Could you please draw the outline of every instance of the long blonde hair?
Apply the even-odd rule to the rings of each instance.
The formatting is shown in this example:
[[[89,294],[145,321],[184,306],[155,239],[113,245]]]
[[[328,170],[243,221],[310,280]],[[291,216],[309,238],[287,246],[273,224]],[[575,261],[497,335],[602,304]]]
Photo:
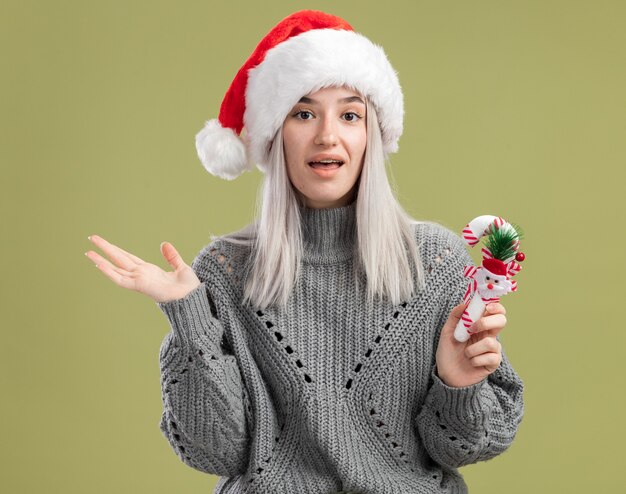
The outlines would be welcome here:
[[[416,291],[424,287],[424,271],[415,239],[413,225],[419,223],[408,215],[397,200],[388,179],[379,123],[375,109],[366,98],[366,120],[367,144],[356,196],[356,224],[358,261],[354,276],[358,282],[358,273],[364,273],[367,281],[368,303],[377,298],[385,298],[395,305],[410,298]],[[282,127],[277,133],[272,143],[262,190],[257,196],[256,221],[241,230],[215,238],[252,247],[252,264],[246,279],[243,303],[262,309],[276,304],[285,306],[299,273],[303,246],[300,211],[303,204],[288,177],[283,147]]]

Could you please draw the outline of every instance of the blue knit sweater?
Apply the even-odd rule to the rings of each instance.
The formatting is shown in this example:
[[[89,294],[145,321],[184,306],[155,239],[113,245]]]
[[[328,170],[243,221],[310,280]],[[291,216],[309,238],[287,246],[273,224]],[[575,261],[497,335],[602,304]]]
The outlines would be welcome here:
[[[426,273],[426,289],[396,307],[382,301],[367,305],[364,290],[354,283],[355,204],[335,209],[302,209],[305,246],[301,273],[286,309],[251,310],[242,306],[242,271],[251,254],[249,248],[217,240],[202,249],[191,265],[202,284],[182,299],[157,304],[165,314],[172,328],[162,342],[160,353],[163,406],[160,428],[181,461],[197,470],[221,476],[214,493],[287,494],[327,494],[343,491],[372,494],[465,493],[468,489],[457,467],[496,457],[511,445],[523,415],[523,384],[504,354],[499,369],[482,381],[464,388],[447,387],[436,374],[435,355],[440,331],[452,308],[461,302],[467,284],[462,267],[472,262],[459,236],[436,224],[415,224],[415,235]]]

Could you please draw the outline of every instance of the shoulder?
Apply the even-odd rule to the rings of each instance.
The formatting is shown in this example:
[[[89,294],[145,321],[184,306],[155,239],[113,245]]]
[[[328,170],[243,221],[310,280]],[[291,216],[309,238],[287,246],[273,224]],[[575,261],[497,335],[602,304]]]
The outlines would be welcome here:
[[[413,225],[415,238],[424,267],[430,272],[434,267],[442,268],[446,266],[450,269],[456,270],[461,266],[461,273],[464,265],[472,264],[472,260],[468,252],[467,247],[460,235],[445,226],[435,222],[429,221],[421,221]]]
[[[236,285],[244,278],[243,274],[248,267],[251,256],[252,246],[250,239],[235,232],[235,233],[221,236],[214,239],[200,250],[193,261],[191,265],[201,281],[218,278],[224,279],[231,279]]]
[[[466,246],[459,234],[456,233],[447,227],[435,222],[429,221],[423,221],[413,224],[416,243],[425,254],[434,255],[444,253],[447,249],[454,253],[462,252],[466,252]]]

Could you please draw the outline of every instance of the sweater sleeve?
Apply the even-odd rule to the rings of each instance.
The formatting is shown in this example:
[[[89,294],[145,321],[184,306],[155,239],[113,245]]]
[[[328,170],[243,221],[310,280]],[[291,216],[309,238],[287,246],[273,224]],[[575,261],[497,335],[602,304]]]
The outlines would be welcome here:
[[[223,331],[222,323],[212,315],[206,283],[204,280],[198,287],[181,299],[157,304],[169,320],[171,330],[165,337],[161,345],[159,359],[160,364],[163,408],[160,429],[179,458],[187,465],[202,472],[223,476],[232,476],[243,473],[247,465],[249,436],[245,414],[246,400],[245,390],[235,356],[227,353],[221,346]]]
[[[431,384],[423,406],[417,417],[417,426],[426,448],[433,459],[444,466],[455,468],[490,459],[504,452],[513,442],[524,413],[523,400],[523,383],[512,367],[503,350],[501,363],[498,369],[481,381],[470,386],[458,388],[448,386],[438,377],[436,364],[431,367]],[[462,275],[464,266],[473,262],[460,240],[453,249],[451,293],[444,308],[440,322],[433,352],[436,352],[441,328],[453,307],[461,303],[467,286],[467,280]]]

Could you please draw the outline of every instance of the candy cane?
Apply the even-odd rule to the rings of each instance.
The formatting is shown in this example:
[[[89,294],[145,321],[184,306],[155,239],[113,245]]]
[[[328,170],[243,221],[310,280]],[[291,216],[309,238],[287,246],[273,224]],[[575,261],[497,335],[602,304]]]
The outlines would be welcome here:
[[[506,280],[498,279],[507,283],[508,290],[505,294],[517,289],[516,281],[508,280],[509,276],[515,275],[521,268],[520,264],[515,261],[515,255],[504,260],[494,260],[490,250],[482,247],[483,267],[466,266],[464,270],[464,276],[469,278],[469,284],[464,296],[465,309],[454,331],[454,336],[457,341],[464,342],[470,338],[469,327],[483,315],[487,303],[498,302],[500,297],[483,297],[479,292],[476,277],[481,269],[493,275],[484,265],[495,265],[505,272],[498,273],[500,277],[506,273]],[[492,234],[497,229],[510,229],[517,233],[512,225],[499,216],[484,215],[475,218],[466,225],[462,232],[462,239],[471,247],[475,246],[483,236]],[[519,247],[519,238],[514,245],[514,250],[517,251]]]

